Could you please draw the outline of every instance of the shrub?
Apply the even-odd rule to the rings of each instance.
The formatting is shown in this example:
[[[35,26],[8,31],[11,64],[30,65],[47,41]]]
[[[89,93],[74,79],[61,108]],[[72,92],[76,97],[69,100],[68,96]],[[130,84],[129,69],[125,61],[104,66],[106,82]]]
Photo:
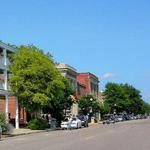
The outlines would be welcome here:
[[[3,133],[7,133],[9,129],[9,127],[7,123],[6,122],[5,114],[4,113],[0,113],[0,126],[2,127],[2,131]]]
[[[43,130],[47,128],[48,128],[48,124],[46,120],[39,118],[35,118],[31,120],[28,124],[28,128],[34,130]]]

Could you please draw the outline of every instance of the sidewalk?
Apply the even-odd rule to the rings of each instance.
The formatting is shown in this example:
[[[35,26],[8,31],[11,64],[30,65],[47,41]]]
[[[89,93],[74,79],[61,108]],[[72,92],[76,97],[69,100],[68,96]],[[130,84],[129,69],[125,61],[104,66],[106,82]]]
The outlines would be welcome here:
[[[45,132],[47,130],[34,130],[22,128],[18,129],[14,129],[12,133],[9,135],[12,136],[22,135],[29,134],[42,132]]]
[[[24,135],[36,133],[47,132],[56,130],[54,129],[39,130],[33,130],[24,128],[20,128],[18,129],[14,129],[13,128],[12,133],[4,135],[2,135],[2,138],[11,137],[15,136]]]
[[[2,135],[2,138],[11,137],[15,136],[24,135],[38,133],[47,132],[56,130],[60,130],[60,128],[56,129],[58,128],[54,129],[50,129],[42,130],[33,130],[25,128],[21,128],[17,129],[14,128],[11,132],[11,133],[6,135]],[[99,125],[99,123],[89,123],[89,127],[93,127]]]
[[[101,122],[97,123],[89,123],[89,127],[91,127],[96,126],[101,124]]]

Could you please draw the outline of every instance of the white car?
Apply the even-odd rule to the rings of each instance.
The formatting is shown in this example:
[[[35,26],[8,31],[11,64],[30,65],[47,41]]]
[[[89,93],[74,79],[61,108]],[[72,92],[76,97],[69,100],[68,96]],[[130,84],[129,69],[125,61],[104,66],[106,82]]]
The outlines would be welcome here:
[[[68,129],[69,127],[69,119],[67,117],[66,120],[65,118],[63,122],[62,120],[61,127],[63,129]]]
[[[117,118],[119,122],[123,121],[123,116],[122,115],[118,115],[118,117]]]
[[[71,128],[77,129],[82,127],[82,123],[81,120],[76,117],[73,117],[71,123]]]

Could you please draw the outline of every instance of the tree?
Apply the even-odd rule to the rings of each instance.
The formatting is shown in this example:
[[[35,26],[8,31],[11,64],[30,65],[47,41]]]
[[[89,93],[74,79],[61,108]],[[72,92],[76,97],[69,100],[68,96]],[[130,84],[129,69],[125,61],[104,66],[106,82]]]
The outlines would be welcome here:
[[[142,107],[141,114],[146,114],[144,113],[149,114],[150,114],[150,104],[146,103],[147,102],[142,101]]]
[[[91,114],[91,115],[96,113],[100,111],[100,104],[96,98],[91,95],[85,95],[87,96],[82,96],[78,101],[78,103],[80,110],[81,113],[87,115],[87,114]]]
[[[44,110],[46,112],[50,113],[52,117],[57,119],[58,123],[59,126],[60,124],[62,119],[64,118],[65,114],[65,110],[70,109],[73,103],[73,100],[71,96],[73,94],[73,90],[71,88],[67,79],[63,77],[62,80],[63,78],[63,82],[65,86],[63,90],[62,88],[62,93],[64,94],[59,94],[58,91],[55,91],[55,98],[52,100],[51,101],[48,106],[44,107],[43,111]]]
[[[100,105],[100,110],[101,116],[102,118],[104,114],[109,114],[111,109],[109,105],[105,100],[103,104],[102,102]]]
[[[118,110],[116,111],[120,112],[124,110],[128,107],[129,103],[129,102],[126,95],[125,91],[122,87],[121,85],[113,83],[108,83],[106,86],[105,92],[104,93],[106,102],[108,103],[111,109],[112,114],[114,110]]]
[[[105,95],[105,99],[107,103],[108,103],[111,108],[111,110],[112,114],[114,110],[117,110],[118,113],[121,112],[125,111],[129,113],[133,113],[137,114],[142,112],[145,109],[141,108],[145,106],[145,103],[143,103],[142,96],[140,95],[140,91],[133,87],[133,86],[126,84],[120,84],[112,83],[108,83],[107,85],[106,83],[106,88],[104,93]]]
[[[13,61],[11,65],[10,66],[11,77],[10,78],[10,83],[12,92],[18,97],[20,105],[26,108],[27,111],[31,114],[33,114],[33,112],[37,112],[43,108],[47,106],[51,106],[51,109],[55,109],[54,107],[57,106],[56,109],[60,110],[60,109],[64,109],[58,104],[63,103],[64,98],[66,98],[71,92],[71,90],[69,90],[67,81],[60,73],[55,66],[55,64],[50,54],[44,54],[43,51],[32,45],[30,46],[22,46],[18,47],[13,57]]]

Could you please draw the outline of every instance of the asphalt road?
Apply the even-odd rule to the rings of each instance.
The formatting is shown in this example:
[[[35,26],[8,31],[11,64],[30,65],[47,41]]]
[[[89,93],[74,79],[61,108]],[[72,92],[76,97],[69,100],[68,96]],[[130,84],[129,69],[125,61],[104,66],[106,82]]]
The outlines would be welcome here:
[[[7,138],[2,141],[0,141],[0,150],[150,150],[150,119],[148,120],[139,120],[119,123],[108,125],[102,125],[102,124],[82,129],[67,131],[54,131],[43,133],[39,133],[21,136],[15,137]]]

